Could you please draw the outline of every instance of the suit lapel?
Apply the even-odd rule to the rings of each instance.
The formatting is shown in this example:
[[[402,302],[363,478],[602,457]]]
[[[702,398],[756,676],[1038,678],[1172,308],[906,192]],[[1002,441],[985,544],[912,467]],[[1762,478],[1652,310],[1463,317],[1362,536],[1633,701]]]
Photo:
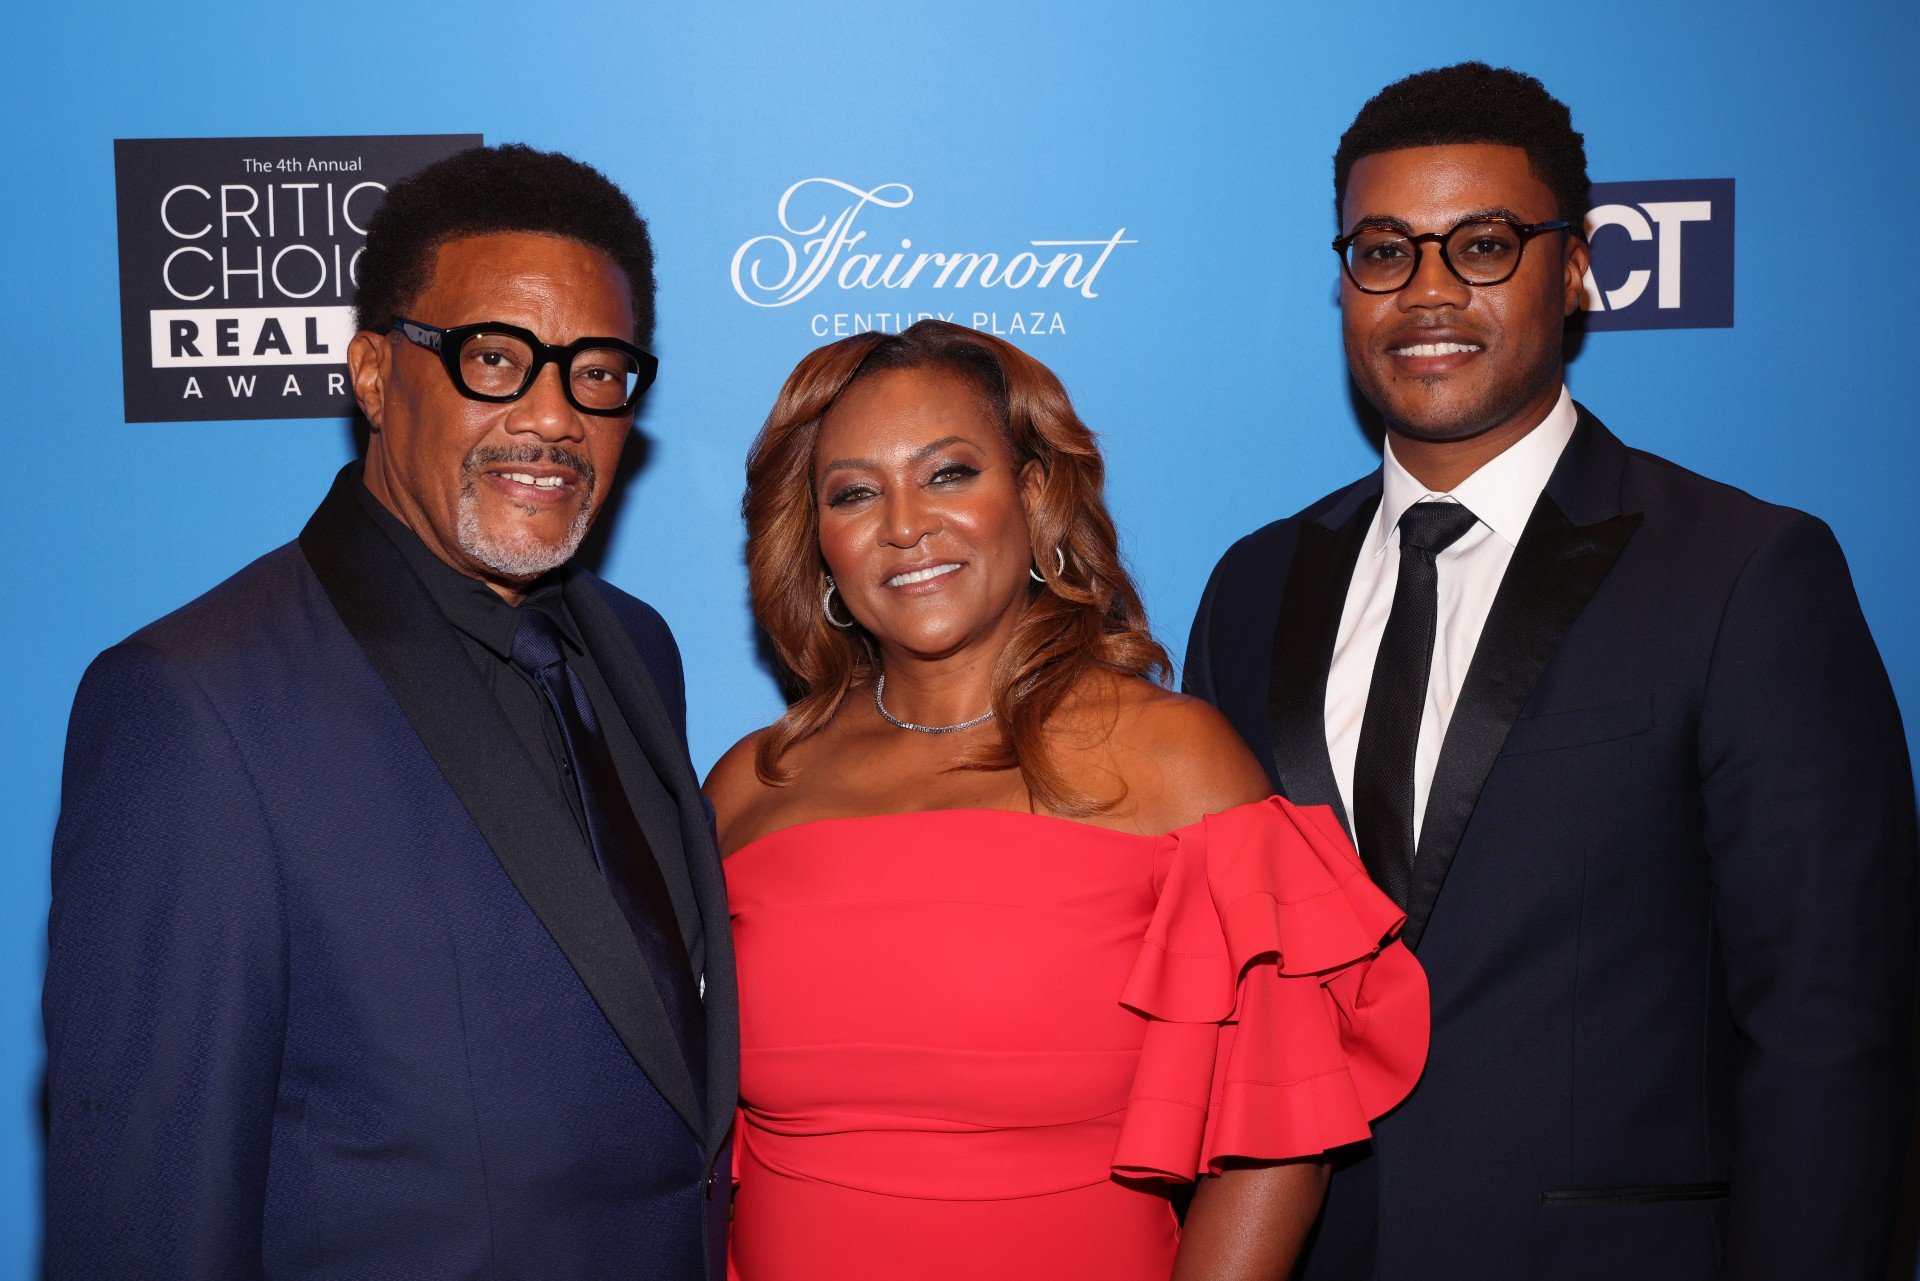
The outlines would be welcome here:
[[[1412,873],[1403,939],[1416,948],[1505,739],[1567,631],[1597,589],[1641,519],[1638,513],[1620,513],[1619,486],[1626,451],[1584,408],[1574,434],[1533,511],[1496,594],[1447,729],[1431,785]]]
[[[355,466],[343,471],[298,541],[324,589],[520,894],[562,951],[635,1061],[696,1135],[704,1135],[699,1096],[630,928],[583,848],[577,826],[568,810],[548,793],[449,625],[394,547],[359,507],[350,487],[359,483]]]
[[[730,1123],[737,1092],[738,1058],[733,960],[723,875],[706,809],[688,755],[640,653],[592,579],[577,573],[567,584],[566,600],[617,706],[674,803],[678,823],[671,832],[646,829],[657,858],[682,856],[700,909],[705,956],[708,1079],[705,1086],[710,1143],[718,1143]]]
[[[672,799],[670,810],[654,805],[635,805],[635,813],[668,885],[685,881],[684,872],[673,864],[684,864],[681,814],[688,789],[697,789],[690,766],[670,728],[667,713],[640,654],[588,575],[576,573],[569,578],[565,590],[566,604],[627,728],[632,732],[646,763]]]
[[[1324,714],[1327,679],[1350,579],[1379,501],[1377,488],[1354,496],[1320,520],[1302,520],[1289,566],[1275,629],[1268,688],[1268,708],[1273,758],[1282,793],[1296,805],[1330,805],[1343,827],[1352,828],[1337,785],[1327,745]]]

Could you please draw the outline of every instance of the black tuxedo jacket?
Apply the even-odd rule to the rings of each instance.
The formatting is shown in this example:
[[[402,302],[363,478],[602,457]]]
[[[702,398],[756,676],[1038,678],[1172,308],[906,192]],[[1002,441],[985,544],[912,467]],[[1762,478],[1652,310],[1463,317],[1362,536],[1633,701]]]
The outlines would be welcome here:
[[[1408,1101],[1378,1124],[1371,1150],[1338,1166],[1303,1273],[1311,1281],[1495,1281],[1881,1277],[1911,1111],[1916,896],[1913,780],[1899,715],[1836,542],[1823,524],[1626,448],[1585,409],[1498,589],[1444,741],[1416,855],[1406,935],[1431,979],[1434,1040],[1424,1077]],[[1329,662],[1352,570],[1381,492],[1378,473],[1238,542],[1215,568],[1194,624],[1186,665],[1187,688],[1222,709],[1291,801],[1341,806],[1326,743],[1323,708]]]
[[[738,1059],[732,957],[719,861],[685,746],[679,657],[664,622],[644,604],[581,572],[567,582],[566,601],[645,760],[616,764],[655,772],[669,801],[637,808],[662,870],[699,909],[681,932],[704,951],[708,1079],[692,1079],[640,951],[564,804],[544,785],[451,627],[394,546],[357,505],[345,472],[299,539],[96,659],[74,705],[55,853],[45,1014],[50,1102],[47,1259],[52,1278],[584,1278],[646,1276],[685,1281],[722,1274],[729,1182],[724,1141],[735,1104]]]

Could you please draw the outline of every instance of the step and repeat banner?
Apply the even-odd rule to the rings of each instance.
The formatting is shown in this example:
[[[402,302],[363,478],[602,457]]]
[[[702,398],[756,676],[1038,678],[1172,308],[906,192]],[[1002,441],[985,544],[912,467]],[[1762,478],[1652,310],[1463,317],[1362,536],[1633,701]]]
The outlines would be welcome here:
[[[355,444],[344,365],[357,260],[368,219],[393,180],[480,139],[564,150],[602,168],[650,219],[659,258],[658,381],[637,424],[646,448],[592,554],[602,574],[661,609],[686,653],[693,755],[701,769],[781,706],[747,611],[739,507],[744,452],[794,361],[823,341],[936,316],[1009,337],[1057,371],[1108,451],[1112,505],[1157,629],[1177,656],[1209,568],[1234,538],[1377,466],[1338,339],[1330,155],[1357,108],[1381,85],[1421,68],[1474,57],[1531,71],[1570,106],[1590,150],[1594,263],[1569,374],[1574,393],[1629,442],[1833,524],[1908,716],[1920,709],[1920,615],[1914,606],[1915,346],[1905,331],[1912,213],[1920,199],[1910,132],[1920,29],[1911,6],[1677,6],[1646,0],[1449,15],[1331,5],[883,4],[656,6],[557,2],[546,6],[37,6],[13,15],[4,149],[15,495],[0,511],[15,577],[5,616],[16,671],[4,738],[7,823],[0,848],[0,1278],[29,1276],[37,1254],[41,1056],[37,1006],[60,754],[72,692],[92,655],[294,536]]]

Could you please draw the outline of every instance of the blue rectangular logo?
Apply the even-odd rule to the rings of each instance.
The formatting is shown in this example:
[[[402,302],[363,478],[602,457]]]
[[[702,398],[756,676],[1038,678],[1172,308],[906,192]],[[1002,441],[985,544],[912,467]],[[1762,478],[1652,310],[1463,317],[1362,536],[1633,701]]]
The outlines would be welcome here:
[[[1585,326],[1588,331],[1732,327],[1734,323],[1734,179],[1694,179],[1594,184],[1586,226],[1593,257],[1585,283]]]

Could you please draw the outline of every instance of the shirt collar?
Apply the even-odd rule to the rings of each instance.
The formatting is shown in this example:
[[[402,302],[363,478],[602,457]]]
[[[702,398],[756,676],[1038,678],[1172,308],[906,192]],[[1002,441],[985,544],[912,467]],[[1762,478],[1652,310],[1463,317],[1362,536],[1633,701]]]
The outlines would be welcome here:
[[[528,591],[521,607],[511,606],[485,583],[462,573],[431,552],[418,536],[371,494],[362,479],[353,491],[362,508],[402,554],[448,622],[503,660],[510,660],[513,640],[521,618],[521,609],[536,608],[553,620],[570,646],[578,653],[586,649],[562,597],[567,566],[542,576]]]
[[[1386,550],[1388,536],[1408,507],[1425,500],[1452,500],[1461,503],[1508,545],[1516,547],[1534,508],[1577,424],[1577,414],[1564,383],[1555,404],[1540,423],[1446,494],[1427,489],[1398,462],[1389,436],[1383,458],[1382,498],[1369,538],[1368,553],[1376,557]]]

